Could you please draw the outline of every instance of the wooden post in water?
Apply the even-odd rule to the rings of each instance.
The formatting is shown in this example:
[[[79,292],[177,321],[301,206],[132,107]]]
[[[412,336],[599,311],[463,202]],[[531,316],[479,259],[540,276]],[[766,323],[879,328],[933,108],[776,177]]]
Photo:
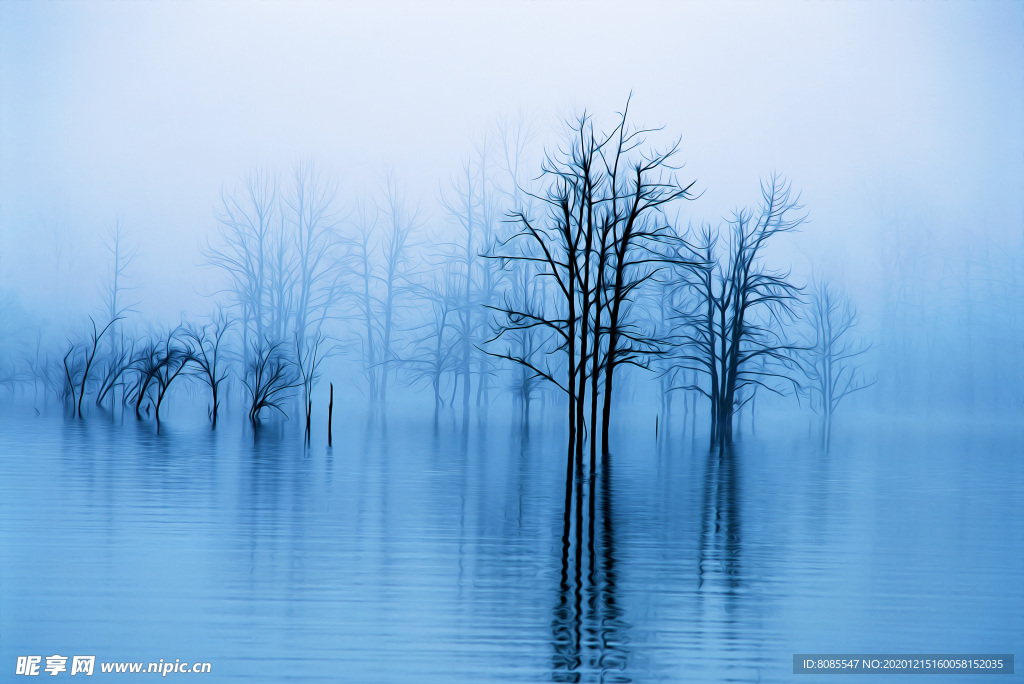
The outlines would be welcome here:
[[[330,394],[328,414],[328,446],[331,447],[332,445],[332,427],[333,405],[333,383],[330,383]]]

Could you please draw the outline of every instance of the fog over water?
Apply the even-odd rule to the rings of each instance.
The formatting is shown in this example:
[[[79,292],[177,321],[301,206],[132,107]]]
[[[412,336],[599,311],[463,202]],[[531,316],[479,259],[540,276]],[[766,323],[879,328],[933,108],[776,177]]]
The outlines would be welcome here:
[[[220,3],[182,8],[172,4],[13,4],[3,7],[2,185],[4,288],[49,303],[63,304],[53,254],[56,233],[78,257],[65,266],[88,284],[69,295],[75,307],[89,307],[92,284],[103,274],[99,237],[120,218],[141,246],[137,279],[146,289],[142,310],[171,317],[205,305],[196,292],[211,275],[197,266],[197,247],[215,228],[213,213],[221,187],[233,186],[256,164],[284,171],[312,155],[339,178],[345,204],[376,188],[382,173],[389,168],[439,225],[436,195],[499,116],[525,111],[548,139],[562,117],[582,108],[608,119],[633,91],[635,120],[683,137],[682,160],[704,194],[686,215],[712,221],[755,197],[758,178],[778,169],[802,189],[812,220],[792,249],[801,262],[824,260],[869,292],[882,270],[880,241],[893,237],[878,215],[897,206],[906,226],[929,237],[916,251],[955,258],[972,235],[1020,245],[1022,217],[1022,85],[1021,9],[1018,3],[868,3],[776,3],[766,6],[711,3],[616,5],[474,3],[299,5]]]
[[[25,654],[96,653],[99,660],[206,659],[218,681],[504,681],[792,681],[793,653],[1011,653],[1024,645],[1024,8],[1020,2],[171,3],[0,3],[0,673]]]

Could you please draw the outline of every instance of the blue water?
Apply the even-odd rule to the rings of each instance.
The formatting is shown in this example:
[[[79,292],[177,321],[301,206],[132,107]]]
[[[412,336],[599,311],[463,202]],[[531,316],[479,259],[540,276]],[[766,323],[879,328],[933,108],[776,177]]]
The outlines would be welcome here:
[[[793,675],[796,653],[1024,653],[1024,433],[1018,424],[850,420],[838,430],[827,454],[804,423],[747,428],[732,451],[714,453],[680,426],[624,428],[616,437],[618,446],[593,480],[584,480],[566,515],[564,441],[556,426],[535,422],[528,435],[495,414],[463,426],[455,419],[392,415],[386,421],[354,412],[336,418],[333,450],[317,437],[306,448],[294,424],[254,432],[232,416],[213,433],[199,418],[171,415],[157,435],[152,423],[95,415],[78,420],[8,408],[0,416],[0,671],[10,682],[18,655],[94,654],[98,661],[203,661],[213,663],[209,682],[350,682],[727,681],[760,682],[864,681],[862,677]],[[157,676],[97,675],[96,680],[158,681]],[[942,682],[978,681],[978,676],[943,675]],[[871,682],[904,680],[873,675]],[[991,681],[1021,681],[1017,674]]]

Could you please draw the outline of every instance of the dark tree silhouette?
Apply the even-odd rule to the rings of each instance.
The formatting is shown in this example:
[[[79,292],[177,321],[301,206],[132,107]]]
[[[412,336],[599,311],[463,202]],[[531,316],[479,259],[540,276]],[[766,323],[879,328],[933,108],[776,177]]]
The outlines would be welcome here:
[[[696,372],[701,380],[684,388],[699,392],[709,400],[711,417],[711,438],[713,443],[727,443],[732,439],[734,414],[751,397],[755,386],[780,394],[785,383],[796,383],[786,366],[798,346],[785,340],[784,322],[793,316],[800,289],[790,282],[788,272],[770,270],[763,264],[763,251],[773,237],[796,229],[805,219],[798,197],[793,195],[790,184],[774,175],[762,185],[762,200],[758,210],[738,209],[729,221],[724,235],[706,224],[689,232],[679,265],[684,271],[683,286],[689,290],[688,305],[677,313],[682,324],[680,339],[685,351],[680,356],[680,367]]]
[[[118,335],[116,345],[109,350],[103,369],[103,373],[100,377],[100,385],[96,392],[96,405],[100,407],[109,395],[113,406],[115,400],[116,388],[124,386],[124,378],[131,368],[131,363],[134,353],[134,340],[126,340],[123,335]]]
[[[251,356],[252,360],[243,379],[243,383],[249,395],[250,400],[249,419],[254,424],[260,423],[260,413],[265,409],[273,409],[286,416],[283,405],[291,396],[291,390],[299,385],[299,379],[294,364],[285,353],[282,343],[254,344]]]
[[[74,359],[75,345],[72,343],[63,358],[64,382],[63,387],[60,393],[60,398],[65,401],[70,394],[72,413],[74,414],[76,403],[76,383],[75,379],[79,371]],[[72,360],[69,366],[69,359]]]
[[[664,150],[643,151],[636,155],[629,154],[644,144],[645,129],[627,130],[625,113],[618,129],[618,139],[613,162],[608,169],[609,159],[604,159],[612,188],[611,215],[602,228],[601,249],[610,253],[599,260],[599,297],[603,297],[608,319],[603,328],[600,320],[602,301],[598,301],[596,330],[606,336],[602,425],[602,446],[607,451],[616,368],[628,365],[647,367],[650,358],[665,353],[664,341],[641,328],[642,317],[632,315],[634,296],[669,263],[685,266],[695,262],[667,256],[678,242],[663,220],[663,207],[676,200],[695,198],[691,193],[695,180],[684,187],[676,181],[674,159],[678,151],[679,141]],[[595,373],[593,397],[597,397],[597,377]]]
[[[135,378],[125,396],[125,401],[133,403],[136,418],[141,419],[142,408],[147,399],[152,404],[153,400],[149,392],[155,387],[154,382],[162,366],[167,360],[162,351],[160,343],[150,339],[142,342],[132,360],[131,369]],[[146,409],[148,415],[149,405]]]
[[[172,384],[187,368],[191,360],[188,348],[180,341],[181,327],[170,330],[164,334],[142,341],[133,357],[130,369],[135,378],[125,393],[125,402],[134,403],[135,416],[140,419],[143,406],[148,401],[146,407],[147,415],[150,406],[154,408],[158,431],[160,420],[160,409]]]
[[[193,323],[187,323],[182,336],[188,353],[193,363],[193,375],[199,378],[211,391],[211,403],[208,413],[213,428],[216,427],[220,405],[220,394],[221,386],[227,378],[227,372],[223,367],[223,352],[222,347],[224,336],[232,323],[221,311],[211,322],[200,326]]]
[[[98,353],[100,343],[104,336],[118,319],[111,320],[102,329],[98,329],[94,318],[90,317],[91,331],[91,339],[80,347],[73,342],[69,344],[69,348],[63,359],[63,363],[67,385],[71,395],[72,407],[78,417],[82,417],[82,405],[92,369]]]
[[[187,348],[178,339],[181,329],[177,328],[170,331],[155,344],[156,354],[156,360],[154,377],[157,383],[154,413],[158,432],[160,427],[160,409],[172,384],[186,369],[192,359]]]
[[[635,128],[628,123],[628,106],[609,135],[598,133],[586,113],[569,123],[565,142],[557,152],[548,153],[543,166],[546,193],[529,195],[547,206],[546,220],[537,220],[520,210],[512,211],[511,220],[519,229],[489,256],[516,267],[522,265],[551,280],[555,296],[534,306],[506,295],[502,304],[491,307],[501,316],[493,342],[512,331],[543,330],[547,337],[546,355],[562,357],[554,366],[547,358],[518,355],[511,344],[492,354],[529,368],[536,376],[547,379],[568,394],[569,449],[581,462],[586,433],[597,428],[598,409],[601,405],[602,447],[607,452],[616,369],[625,365],[643,366],[649,356],[663,353],[658,341],[641,329],[639,317],[633,316],[632,301],[639,288],[675,257],[668,253],[676,240],[662,220],[664,206],[676,200],[691,198],[692,183],[682,186],[675,177],[678,142],[661,150],[647,147],[646,138],[654,129]],[[594,465],[596,440],[591,439],[591,469]]]

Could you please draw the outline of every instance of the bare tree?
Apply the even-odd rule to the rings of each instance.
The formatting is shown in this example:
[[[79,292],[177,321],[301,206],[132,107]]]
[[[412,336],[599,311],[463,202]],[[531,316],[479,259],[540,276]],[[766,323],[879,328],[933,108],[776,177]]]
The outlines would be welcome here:
[[[64,383],[59,394],[60,399],[66,401],[70,395],[72,415],[74,415],[76,404],[76,381],[75,379],[80,371],[74,355],[75,351],[75,347],[73,343],[69,343],[69,348],[63,358]]]
[[[813,410],[822,417],[822,444],[829,449],[833,415],[844,398],[876,383],[864,375],[859,360],[870,348],[869,344],[852,336],[857,323],[857,311],[846,294],[824,279],[816,278],[812,284],[807,321],[809,328],[805,335],[805,345],[801,353],[802,367],[807,382],[802,386],[802,394],[807,397]]]
[[[345,317],[354,322],[353,332],[360,350],[362,367],[372,405],[384,403],[393,377],[392,373],[401,363],[401,329],[415,284],[412,253],[414,247],[413,236],[419,226],[420,216],[418,205],[411,208],[392,173],[385,175],[380,199],[358,203],[355,210],[355,235],[344,241],[346,248],[342,260],[355,283],[346,287],[343,294],[349,304]]]
[[[710,402],[712,443],[727,443],[732,439],[734,414],[751,397],[753,385],[779,394],[787,383],[796,382],[785,366],[798,346],[786,340],[784,323],[794,315],[800,289],[791,283],[787,272],[769,270],[763,263],[763,251],[773,237],[796,229],[805,219],[798,197],[793,195],[790,184],[774,175],[762,185],[762,200],[758,210],[740,209],[729,219],[725,237],[706,223],[689,231],[680,264],[685,273],[683,284],[689,290],[688,307],[677,312],[682,324],[680,339],[686,350],[680,357],[680,367],[696,372],[701,380],[686,387],[705,396]]]
[[[667,279],[662,279],[654,284],[644,302],[644,309],[651,321],[650,325],[655,337],[661,340],[670,341],[675,334],[677,324],[675,311],[685,307],[683,300],[688,291],[678,283]],[[662,421],[667,423],[673,415],[673,405],[676,392],[680,387],[689,384],[685,379],[686,371],[680,367],[673,348],[669,348],[669,352],[652,360],[651,367],[657,374],[659,384],[660,414]],[[688,392],[683,397],[684,415],[689,412],[687,398],[694,393]]]
[[[536,133],[524,113],[513,117],[505,117],[498,121],[497,134],[500,146],[499,162],[507,182],[503,194],[510,211],[525,215],[533,215],[532,198],[524,188],[524,167],[527,150]],[[543,380],[529,366],[540,362],[538,358],[544,347],[544,333],[531,325],[508,331],[504,336],[514,356],[528,360],[531,364],[514,364],[509,385],[519,409],[522,424],[528,428],[532,401],[542,385]],[[496,270],[494,291],[500,287],[511,301],[518,302],[528,311],[539,311],[540,303],[545,296],[549,279],[537,277],[539,271],[535,264],[527,261],[501,263],[501,267]],[[496,304],[495,293],[491,292],[481,301],[485,308]],[[493,252],[495,238],[493,237],[484,245],[489,252]],[[489,258],[485,263],[493,263]]]
[[[149,400],[149,404],[155,403],[150,393],[156,386],[154,382],[162,366],[168,360],[162,352],[161,346],[158,340],[149,339],[141,342],[133,357],[131,367],[134,378],[132,383],[124,397],[126,403],[130,402],[134,404],[134,410],[137,419],[141,419],[141,412],[144,404]],[[149,405],[146,405],[146,410],[148,415]]]
[[[82,405],[93,366],[97,356],[101,340],[117,319],[111,320],[102,329],[98,329],[94,318],[90,317],[91,329],[90,340],[79,346],[72,342],[63,360],[66,379],[71,392],[71,399],[78,416],[82,418]]]
[[[489,257],[517,265],[525,264],[554,283],[555,300],[535,308],[509,297],[496,309],[503,317],[493,342],[512,331],[544,330],[548,340],[548,354],[558,351],[562,361],[557,367],[516,353],[509,344],[495,355],[531,369],[536,376],[549,380],[569,395],[569,448],[581,464],[586,433],[597,429],[598,408],[601,407],[602,449],[608,451],[608,428],[611,422],[615,372],[623,365],[643,366],[647,357],[662,353],[660,343],[640,327],[640,319],[632,314],[632,301],[641,286],[677,257],[670,248],[678,241],[661,219],[664,206],[676,200],[690,198],[693,183],[683,186],[676,179],[673,158],[678,154],[678,141],[661,150],[646,147],[646,138],[654,129],[636,128],[628,123],[628,103],[610,134],[599,133],[586,113],[569,123],[565,141],[556,153],[548,153],[542,170],[547,183],[544,195],[530,195],[547,206],[547,221],[539,221],[519,210],[510,215],[519,230]],[[591,469],[595,462],[596,439],[590,439]]]
[[[310,435],[310,428],[312,405],[311,398],[313,389],[319,378],[319,372],[320,366],[325,356],[325,336],[317,329],[315,336],[303,339],[296,333],[295,341],[296,363],[303,389],[303,404],[305,415],[305,435],[307,442]]]
[[[465,333],[459,325],[466,320],[460,317],[461,309],[465,304],[461,279],[454,274],[455,267],[451,261],[445,261],[440,267],[440,273],[434,271],[431,284],[416,288],[416,295],[430,309],[426,321],[412,331],[418,335],[413,342],[412,355],[398,361],[413,383],[426,381],[431,388],[434,399],[434,416],[436,421],[440,410],[446,403],[442,393],[445,377],[465,372],[463,349],[460,344],[465,340]]]
[[[469,413],[473,374],[477,377],[477,405],[487,402],[489,382],[490,357],[479,351],[480,340],[479,330],[486,329],[487,311],[481,306],[492,303],[497,286],[497,270],[490,259],[480,259],[480,253],[493,247],[498,195],[490,157],[491,147],[488,135],[475,144],[474,153],[464,161],[461,174],[452,179],[449,190],[440,194],[443,211],[458,226],[458,236],[449,259],[455,267],[452,273],[460,284],[458,297],[460,301],[456,315],[459,333],[458,342],[459,357],[458,377],[462,382],[463,416]]]
[[[100,383],[96,395],[95,404],[100,407],[109,395],[112,407],[115,400],[116,388],[124,386],[124,377],[130,371],[135,347],[135,340],[127,340],[122,334],[118,334],[116,345],[110,349],[104,364],[102,374],[99,379]]]
[[[183,336],[187,352],[193,363],[194,374],[211,390],[211,404],[208,412],[213,428],[216,427],[220,405],[220,388],[227,378],[227,372],[223,367],[223,355],[222,345],[225,334],[231,325],[231,320],[221,311],[211,322],[200,326],[193,323],[186,324]]]
[[[618,367],[627,365],[645,367],[652,357],[665,353],[665,341],[639,326],[640,318],[631,315],[635,297],[649,280],[656,277],[668,264],[686,266],[695,262],[669,257],[677,242],[664,220],[663,208],[676,200],[692,200],[694,181],[685,186],[680,185],[674,174],[679,141],[661,150],[645,151],[632,155],[645,141],[646,129],[628,129],[625,111],[616,132],[618,142],[612,149],[614,153],[602,157],[611,188],[611,213],[601,227],[601,252],[609,251],[607,256],[599,257],[599,294],[605,301],[607,323],[601,323],[601,301],[598,306],[596,330],[606,338],[602,427],[602,445],[607,452],[615,372]],[[595,374],[593,397],[597,397],[597,378]]]
[[[282,377],[269,369],[283,370],[284,350],[294,345],[296,357],[289,364],[300,364],[319,356],[325,322],[334,316],[344,288],[346,270],[353,262],[345,253],[339,230],[338,186],[311,161],[296,165],[290,182],[282,186],[273,175],[263,171],[252,172],[241,190],[222,195],[220,241],[204,251],[207,262],[221,270],[229,281],[223,291],[229,295],[229,307],[238,311],[246,383],[255,383],[249,392],[263,388],[263,379]],[[262,398],[259,390],[251,397],[256,404],[266,400],[262,407],[278,408],[278,394]],[[304,403],[308,419],[309,394],[317,376],[313,373],[305,384]],[[311,353],[310,338],[317,349]],[[258,418],[259,408],[251,416]]]
[[[155,378],[157,382],[154,414],[158,432],[160,427],[160,410],[172,384],[185,370],[192,358],[187,347],[183,346],[179,340],[180,328],[176,328],[163,335],[155,345],[156,353]]]
[[[104,282],[103,291],[105,313],[108,320],[122,320],[139,302],[125,302],[124,292],[133,288],[125,284],[129,270],[138,252],[138,245],[127,245],[123,222],[118,218],[114,229],[103,242],[111,257],[108,279]],[[120,348],[124,346],[121,339],[120,322],[112,328],[109,340],[109,356],[115,357]]]
[[[221,292],[228,296],[228,308],[237,310],[245,367],[251,362],[248,354],[282,326],[274,322],[273,282],[275,241],[279,251],[283,241],[280,237],[281,222],[277,178],[265,170],[258,169],[249,174],[241,188],[233,192],[222,191],[221,208],[217,216],[220,227],[218,244],[209,244],[202,250],[206,263],[222,271],[228,280]]]
[[[354,320],[361,354],[362,367],[367,383],[370,401],[375,404],[379,401],[380,379],[382,369],[381,362],[382,332],[379,314],[380,300],[377,294],[378,281],[375,264],[376,238],[379,215],[377,207],[371,202],[361,202],[356,209],[356,234],[350,241],[349,255],[353,265],[351,269],[358,283],[348,292],[353,302],[350,319]]]
[[[310,161],[295,166],[293,185],[285,200],[287,206],[286,217],[290,225],[294,268],[294,336],[298,348],[304,349],[307,335],[317,336],[323,323],[340,299],[344,260],[339,252],[342,243],[338,234],[337,186]]]
[[[192,359],[189,348],[178,338],[182,333],[180,326],[163,333],[145,338],[134,347],[138,349],[134,354],[129,369],[134,376],[124,395],[124,403],[133,403],[136,417],[141,418],[142,409],[145,404],[147,415],[150,407],[154,408],[158,431],[160,420],[160,410],[174,381],[185,372]]]
[[[250,398],[249,420],[254,424],[259,423],[261,414],[264,409],[273,409],[286,416],[283,405],[291,396],[291,390],[298,386],[299,382],[294,363],[285,353],[282,343],[255,343],[250,356],[251,360],[243,381]]]
[[[411,249],[413,245],[412,236],[419,220],[419,207],[410,208],[393,175],[388,174],[385,179],[382,213],[387,226],[381,241],[381,266],[377,278],[382,291],[380,296],[381,312],[380,366],[378,396],[381,402],[386,401],[390,370],[399,358],[396,347],[397,330],[403,297],[409,290],[412,267]]]
[[[43,333],[41,325],[36,330],[34,344],[24,353],[23,362],[29,369],[29,376],[33,392],[33,406],[38,402],[38,395],[39,385],[43,384],[44,398],[44,404],[46,400],[46,390],[47,368],[48,360],[43,347]]]

